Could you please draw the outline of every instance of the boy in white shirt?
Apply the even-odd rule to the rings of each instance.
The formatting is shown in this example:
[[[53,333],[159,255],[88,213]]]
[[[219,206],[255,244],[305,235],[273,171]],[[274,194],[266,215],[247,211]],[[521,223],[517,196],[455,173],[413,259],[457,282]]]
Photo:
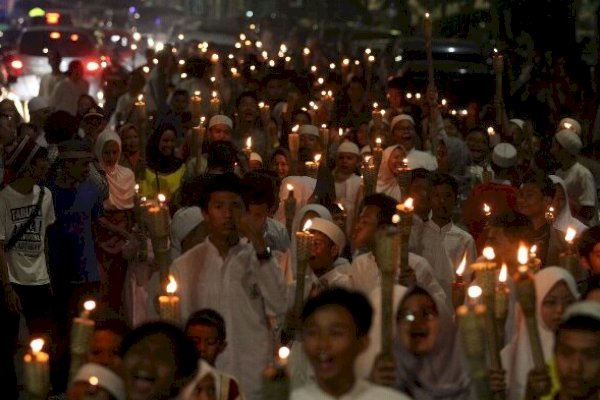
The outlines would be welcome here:
[[[370,383],[365,380],[357,380],[354,371],[354,361],[369,345],[368,333],[372,318],[372,309],[367,299],[359,293],[340,288],[334,288],[322,292],[317,296],[308,300],[302,314],[303,338],[304,350],[316,374],[316,382],[304,386],[293,391],[290,400],[348,399],[368,399],[405,400],[407,396],[399,392]]]

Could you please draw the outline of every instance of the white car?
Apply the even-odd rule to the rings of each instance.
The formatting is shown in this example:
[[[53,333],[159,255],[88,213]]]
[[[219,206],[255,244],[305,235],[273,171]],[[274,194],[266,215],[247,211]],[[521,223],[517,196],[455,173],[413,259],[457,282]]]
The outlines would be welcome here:
[[[89,31],[68,26],[38,26],[23,29],[16,44],[14,52],[8,56],[7,62],[10,75],[15,79],[11,86],[11,91],[17,95],[21,101],[26,101],[38,95],[41,77],[52,71],[48,61],[48,54],[54,51],[58,52],[62,58],[60,69],[65,73],[70,62],[77,59],[83,63],[85,74],[85,78],[90,84],[90,95],[96,99],[100,88],[100,79],[103,68],[106,64],[106,58],[101,55],[99,49],[99,43],[95,36]]]

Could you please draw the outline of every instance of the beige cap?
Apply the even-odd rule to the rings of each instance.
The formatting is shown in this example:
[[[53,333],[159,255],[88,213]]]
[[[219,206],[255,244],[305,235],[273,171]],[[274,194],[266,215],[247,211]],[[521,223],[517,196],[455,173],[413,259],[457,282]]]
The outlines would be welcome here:
[[[345,235],[341,229],[334,223],[326,219],[317,217],[312,219],[312,225],[310,228],[310,230],[321,232],[331,239],[338,248],[340,254],[343,251],[346,241]]]

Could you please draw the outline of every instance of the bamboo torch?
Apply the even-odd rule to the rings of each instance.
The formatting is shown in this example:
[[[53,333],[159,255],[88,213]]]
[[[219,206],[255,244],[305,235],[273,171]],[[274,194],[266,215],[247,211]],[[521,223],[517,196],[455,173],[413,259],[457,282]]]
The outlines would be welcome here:
[[[400,217],[400,233],[401,237],[400,252],[400,263],[399,268],[401,277],[407,276],[409,267],[408,260],[408,250],[410,235],[412,227],[412,222],[414,207],[414,200],[411,198],[407,198],[404,203],[397,205],[396,210]]]
[[[465,299],[465,295],[466,285],[463,277],[466,267],[467,260],[466,259],[466,253],[456,271],[455,279],[452,285],[452,299],[454,307],[457,308],[464,304]]]
[[[286,227],[289,234],[291,235],[292,231],[292,226],[293,220],[295,216],[297,204],[296,199],[294,196],[294,186],[288,183],[286,186],[288,192],[288,196],[284,202],[284,207],[286,222]]]
[[[167,282],[169,262],[169,248],[170,226],[170,218],[168,206],[166,204],[166,196],[160,193],[157,197],[157,203],[147,209],[146,215],[148,231],[151,239],[154,256],[155,261],[159,269],[160,275],[160,282]]]
[[[493,67],[495,75],[495,95],[496,123],[496,127],[502,134],[502,127],[503,111],[502,107],[503,97],[503,72],[504,64],[503,55],[499,53],[497,49],[494,49],[493,60]]]
[[[296,125],[292,128],[291,132],[288,136],[288,145],[290,152],[290,167],[291,175],[298,175],[298,165],[299,143],[299,136],[298,132],[299,128],[299,125]]]
[[[375,193],[377,180],[377,170],[373,161],[373,156],[366,155],[361,165],[361,172],[364,188],[365,196]]]
[[[381,273],[381,305],[382,309],[381,336],[381,352],[384,358],[388,359],[392,359],[393,355],[392,350],[393,336],[393,291],[398,255],[397,249],[395,249],[396,237],[399,236],[399,231],[395,226],[399,221],[400,217],[395,215],[394,225],[387,225],[383,228],[377,231],[375,237],[375,247],[374,252],[377,263]]]
[[[309,219],[304,225],[302,231],[296,232],[296,239],[297,249],[296,247],[297,259],[296,286],[294,307],[295,315],[300,317],[304,303],[304,293],[306,273],[313,238],[313,234],[309,232],[312,225],[312,220]]]

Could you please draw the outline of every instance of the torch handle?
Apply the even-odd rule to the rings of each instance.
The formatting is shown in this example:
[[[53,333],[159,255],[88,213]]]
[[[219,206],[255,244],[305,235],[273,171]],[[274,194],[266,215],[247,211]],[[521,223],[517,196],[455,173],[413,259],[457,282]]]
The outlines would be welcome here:
[[[300,316],[304,303],[305,282],[307,266],[308,266],[308,261],[305,257],[300,257],[297,264],[296,285],[295,297],[294,306],[294,311],[296,316]]]
[[[393,271],[382,271],[381,288],[381,310],[382,314],[381,327],[381,352],[384,357],[392,357],[393,353],[392,349],[393,339],[393,298],[394,276]]]
[[[531,349],[535,367],[537,369],[542,369],[546,367],[546,365],[539,335],[535,314],[533,317],[529,316],[526,316],[526,320]]]

